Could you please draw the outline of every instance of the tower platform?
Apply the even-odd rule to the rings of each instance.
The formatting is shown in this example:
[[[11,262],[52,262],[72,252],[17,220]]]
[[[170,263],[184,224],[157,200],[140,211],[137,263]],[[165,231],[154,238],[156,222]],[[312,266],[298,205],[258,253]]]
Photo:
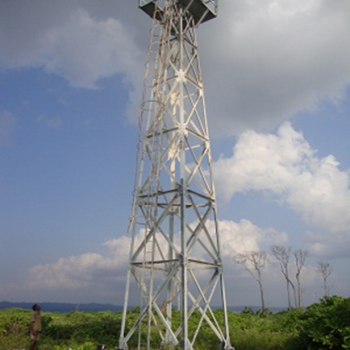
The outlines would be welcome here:
[[[216,14],[217,4],[217,0],[176,0],[180,4],[192,14],[196,25],[205,22],[214,18],[218,15]],[[157,20],[161,21],[163,9],[153,0],[149,1],[145,0],[140,0],[139,6],[143,11],[153,18],[156,12]]]

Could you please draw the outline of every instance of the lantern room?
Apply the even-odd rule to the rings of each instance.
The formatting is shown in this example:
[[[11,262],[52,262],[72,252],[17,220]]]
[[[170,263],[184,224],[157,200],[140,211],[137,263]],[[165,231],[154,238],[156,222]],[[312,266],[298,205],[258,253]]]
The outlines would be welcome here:
[[[217,15],[218,4],[218,0],[171,0],[178,4],[183,6],[185,10],[190,12],[192,15],[197,26],[198,25],[203,22],[205,22],[216,17]],[[164,7],[158,3],[168,1],[146,0],[139,0],[139,7],[146,13],[153,18],[156,11],[157,13],[161,13]],[[161,20],[160,15],[158,20]]]

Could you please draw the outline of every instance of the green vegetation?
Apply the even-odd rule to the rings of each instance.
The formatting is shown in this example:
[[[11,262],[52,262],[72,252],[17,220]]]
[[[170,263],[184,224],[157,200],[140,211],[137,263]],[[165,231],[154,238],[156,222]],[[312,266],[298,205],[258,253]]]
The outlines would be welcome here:
[[[320,303],[314,304],[307,308],[305,312],[300,316],[299,323],[300,330],[296,339],[296,345],[301,346],[302,343],[306,350],[327,350],[325,349],[339,350],[350,349],[350,298],[346,299],[341,297],[334,296],[332,297],[326,297],[320,301]]]
[[[238,350],[324,350],[328,349],[337,350],[350,350],[350,299],[335,296],[322,298],[319,303],[314,304],[305,309],[294,309],[277,313],[261,312],[254,313],[248,307],[241,313],[228,312],[232,345]],[[96,350],[96,344],[105,344],[107,350],[115,349],[118,343],[122,313],[109,311],[99,312],[77,312],[67,313],[56,313],[42,312],[43,333],[39,350],[66,350],[70,348],[74,350]],[[29,324],[31,311],[14,308],[0,310],[0,350],[27,349],[29,342]],[[208,325],[203,325],[196,346],[196,350],[212,350],[219,349],[217,338],[210,331]],[[154,349],[160,349],[160,339],[158,333],[155,328],[152,332],[152,343]],[[133,324],[138,316],[138,308],[128,313],[128,325]],[[174,311],[173,324],[180,324],[180,313]],[[223,324],[223,314],[221,310],[215,310],[216,318]],[[129,343],[129,349],[136,349],[137,341],[135,336]],[[189,331],[194,328],[194,324],[189,324]]]

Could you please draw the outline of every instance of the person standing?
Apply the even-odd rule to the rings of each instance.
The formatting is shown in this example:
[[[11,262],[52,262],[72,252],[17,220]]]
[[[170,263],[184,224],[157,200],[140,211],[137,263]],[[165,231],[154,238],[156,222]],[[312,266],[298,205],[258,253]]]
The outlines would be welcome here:
[[[30,345],[29,350],[34,350],[38,341],[40,338],[42,329],[41,320],[41,315],[40,313],[41,309],[40,305],[36,304],[34,304],[32,308],[34,312],[33,313],[31,318],[30,333]]]

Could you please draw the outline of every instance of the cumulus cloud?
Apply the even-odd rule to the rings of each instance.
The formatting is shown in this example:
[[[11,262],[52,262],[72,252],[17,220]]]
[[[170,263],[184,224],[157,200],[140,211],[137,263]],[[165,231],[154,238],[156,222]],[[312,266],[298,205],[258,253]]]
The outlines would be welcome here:
[[[332,155],[322,158],[317,158],[317,152],[312,149],[301,133],[294,130],[290,123],[286,122],[279,127],[277,134],[266,134],[250,131],[243,133],[238,139],[233,151],[233,155],[228,157],[223,156],[215,162],[214,169],[218,193],[227,203],[237,192],[245,193],[249,191],[258,191],[271,194],[275,200],[287,205],[308,223],[324,232],[340,235],[344,240],[350,230],[350,217],[348,209],[350,205],[350,183],[349,172],[340,171],[338,162]]]
[[[314,256],[320,257],[323,259],[329,259],[340,258],[338,259],[347,258],[350,256],[350,236],[348,232],[332,233],[326,232],[323,234],[321,234],[317,231],[308,231],[305,236],[308,248]]]
[[[6,111],[0,111],[0,145],[7,146],[11,144],[12,142],[12,138],[13,134],[16,124],[16,119],[10,112]]]
[[[286,233],[278,231],[271,227],[265,228],[261,228],[255,225],[250,220],[243,219],[239,222],[224,220],[219,221],[220,232],[222,245],[222,256],[225,258],[231,258],[233,254],[243,253],[247,251],[255,251],[267,249],[272,244],[283,244],[287,242],[288,238]]]
[[[5,69],[32,68],[43,68],[46,72],[56,74],[68,80],[72,86],[90,88],[95,87],[96,83],[102,78],[121,73],[127,80],[132,81],[137,71],[142,68],[140,62],[140,52],[137,47],[132,36],[119,19],[111,16],[104,18],[94,18],[90,12],[80,5],[78,1],[73,1],[64,5],[39,1],[34,1],[29,4],[22,2],[10,2],[2,3],[1,10],[1,32],[0,41],[1,47],[5,48],[0,56],[0,68]]]
[[[338,0],[330,2],[326,0],[298,0],[289,2],[269,0],[239,0],[222,2],[218,19],[200,27],[200,46],[208,105],[212,129],[217,134],[237,134],[246,128],[260,129],[278,125],[281,121],[299,111],[315,108],[322,99],[337,101],[342,98],[345,88],[350,84],[350,42],[347,37],[350,27],[348,16],[350,9],[350,1]]]
[[[218,19],[199,27],[200,54],[202,62],[212,135],[237,134],[248,128],[268,128],[278,125],[281,121],[299,111],[316,107],[322,99],[336,100],[342,98],[343,91],[350,82],[350,42],[347,37],[350,27],[348,19],[350,4],[348,0],[297,0],[290,2],[277,2],[273,0],[240,0],[221,2]],[[130,97],[128,115],[138,115],[143,73],[151,20],[129,1],[106,1],[102,4],[91,1],[82,2],[77,0],[65,1],[59,3],[34,0],[30,2],[1,2],[0,7],[0,44],[4,49],[0,55],[0,68],[11,69],[37,67],[65,78],[72,86],[89,88],[94,87],[100,79],[117,74],[123,75],[128,83]]]
[[[54,292],[62,290],[76,290],[83,294],[92,290],[99,292],[103,289],[109,289],[111,293],[118,287],[118,299],[121,300],[124,290],[124,283],[127,271],[127,264],[129,256],[130,237],[125,236],[115,239],[110,239],[102,244],[108,249],[105,255],[92,252],[70,257],[63,257],[54,263],[41,264],[31,267],[29,273],[29,288],[35,290],[39,287],[41,291]],[[222,258],[228,263],[226,267],[227,273],[231,274],[234,267],[232,263],[232,256],[237,253],[252,250],[266,249],[266,245],[276,242],[283,244],[288,239],[285,233],[276,231],[272,228],[260,228],[256,226],[248,220],[243,220],[238,223],[231,221],[220,221],[219,226],[221,234],[222,246]],[[140,233],[135,239],[136,246],[141,242],[144,234]],[[158,241],[164,250],[166,250],[166,243],[163,239]],[[210,222],[209,228],[215,224]]]
[[[57,288],[68,289],[77,289],[91,287],[96,287],[102,281],[109,284],[109,280],[111,276],[116,274],[119,269],[124,273],[128,254],[129,239],[126,237],[122,237],[117,240],[113,239],[106,241],[103,245],[107,247],[107,254],[103,255],[91,252],[83,254],[77,256],[63,257],[54,263],[42,264],[36,265],[30,268],[30,280],[31,288],[35,288],[39,285],[43,288],[50,290]]]
[[[129,255],[130,237],[123,236],[119,238],[109,240],[103,243],[107,250],[105,254],[92,252],[60,259],[56,263],[35,265],[29,271],[29,284],[24,286],[36,294],[52,301],[64,294],[68,301],[77,301],[77,294],[80,302],[93,300],[103,302],[122,303],[124,295],[125,280],[127,272],[127,264]],[[243,305],[256,300],[258,289],[255,282],[248,273],[234,262],[233,258],[235,254],[258,250],[267,250],[271,244],[288,245],[288,235],[284,232],[280,232],[271,227],[265,228],[258,227],[248,220],[237,222],[227,220],[218,222],[221,235],[222,250],[221,254],[224,264],[228,302],[232,305]],[[276,264],[268,264],[263,271],[263,276],[267,300],[270,306],[285,305],[285,294],[281,291],[284,286],[284,280]],[[308,288],[307,299],[309,300],[315,297],[310,294],[319,289],[321,281],[312,263],[308,261],[302,271],[302,284]],[[130,293],[131,303],[137,303],[138,299],[134,296],[135,290],[131,288]],[[136,238],[136,245],[142,241],[142,232]],[[165,242],[160,239],[161,248],[166,249]],[[291,263],[290,272],[294,271],[293,263]],[[213,223],[209,222],[209,230]]]

